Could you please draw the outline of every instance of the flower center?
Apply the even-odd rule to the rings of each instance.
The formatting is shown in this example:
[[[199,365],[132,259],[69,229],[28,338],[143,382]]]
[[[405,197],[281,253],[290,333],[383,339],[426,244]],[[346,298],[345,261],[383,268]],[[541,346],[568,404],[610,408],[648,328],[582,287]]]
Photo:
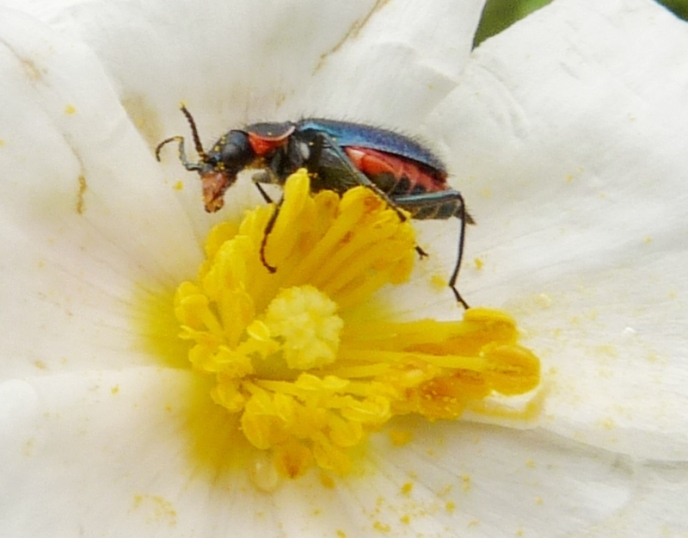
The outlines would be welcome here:
[[[279,215],[269,235],[264,235],[275,206],[264,206],[248,213],[241,224],[223,223],[213,228],[206,242],[206,257],[196,283],[183,282],[175,296],[175,313],[182,326],[180,337],[193,343],[188,356],[195,370],[215,378],[212,399],[229,413],[238,415],[243,435],[257,449],[268,451],[279,474],[291,477],[302,475],[312,464],[344,475],[350,468],[352,449],[364,441],[368,432],[383,425],[396,415],[415,413],[432,420],[457,418],[469,408],[498,415],[483,400],[496,393],[509,396],[526,393],[539,385],[539,361],[530,351],[516,344],[517,332],[512,319],[501,312],[471,308],[462,321],[442,322],[428,319],[411,322],[379,321],[368,305],[370,297],[385,284],[400,284],[410,277],[416,253],[413,229],[369,189],[359,187],[347,191],[342,198],[327,190],[312,196],[308,175],[301,171],[288,178]],[[278,269],[269,272],[266,263]]]

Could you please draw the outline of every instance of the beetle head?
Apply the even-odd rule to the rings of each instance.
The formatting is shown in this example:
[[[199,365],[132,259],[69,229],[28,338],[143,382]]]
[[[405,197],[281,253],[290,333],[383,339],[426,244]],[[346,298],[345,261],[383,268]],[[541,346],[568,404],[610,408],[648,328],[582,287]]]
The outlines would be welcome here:
[[[207,212],[215,212],[224,206],[223,196],[227,189],[235,183],[239,172],[253,165],[263,165],[285,146],[295,129],[295,125],[289,122],[281,123],[259,123],[247,126],[245,130],[231,130],[220,138],[208,153],[203,148],[194,119],[183,104],[180,108],[190,126],[195,148],[200,160],[192,163],[186,158],[183,136],[174,136],[163,141],[156,147],[156,158],[160,161],[160,152],[163,146],[171,142],[178,143],[179,158],[187,170],[198,172],[201,178],[204,204]]]
[[[271,159],[273,155],[286,145],[295,128],[293,124],[288,123],[259,123],[248,126],[245,130],[232,130],[218,140],[210,152],[206,154],[197,148],[201,161],[197,167],[189,168],[198,170],[202,180],[203,195],[206,211],[214,212],[220,209],[224,204],[223,195],[228,188],[235,183],[238,173],[251,165],[263,163]]]
[[[237,174],[255,160],[256,155],[250,144],[247,133],[239,130],[231,130],[219,140],[208,154],[201,154],[201,160],[194,169],[198,171],[201,177],[204,203],[207,212],[216,212],[225,205],[223,197],[226,190],[236,182]]]
[[[209,153],[204,150],[193,118],[183,104],[181,110],[187,119],[190,126],[195,148],[199,158],[199,162],[191,162],[187,159],[184,146],[184,138],[180,136],[175,136],[162,141],[156,148],[156,157],[159,161],[161,148],[171,142],[177,142],[180,161],[187,170],[198,172],[201,178],[204,204],[207,212],[215,212],[224,206],[223,196],[226,190],[236,182],[237,174],[256,159],[256,154],[249,140],[249,136],[245,131],[237,130],[231,130],[217,141]]]

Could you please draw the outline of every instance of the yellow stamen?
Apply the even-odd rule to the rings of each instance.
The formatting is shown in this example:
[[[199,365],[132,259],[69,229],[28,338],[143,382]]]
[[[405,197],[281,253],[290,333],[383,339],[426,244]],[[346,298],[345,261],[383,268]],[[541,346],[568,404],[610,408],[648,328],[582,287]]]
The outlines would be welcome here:
[[[272,232],[265,238],[265,229],[275,207],[266,205],[248,213],[239,226],[225,222],[212,229],[205,247],[207,259],[200,269],[197,283],[181,283],[175,296],[175,313],[181,325],[180,337],[193,343],[188,357],[195,370],[215,378],[212,399],[229,413],[238,415],[243,436],[257,449],[269,451],[276,471],[283,476],[298,477],[312,465],[341,474],[350,470],[352,450],[365,440],[367,433],[383,425],[396,415],[415,413],[432,420],[458,418],[466,408],[491,413],[493,408],[481,403],[492,394],[522,395],[539,385],[539,361],[530,351],[518,345],[515,323],[505,313],[483,309],[468,310],[462,321],[442,322],[428,319],[409,322],[364,320],[366,301],[383,285],[404,283],[410,276],[415,258],[415,241],[412,226],[367,188],[352,188],[341,198],[329,190],[311,196],[308,175],[302,170],[287,180],[283,203]],[[261,260],[261,245],[265,239],[265,261],[278,269],[272,274]]]

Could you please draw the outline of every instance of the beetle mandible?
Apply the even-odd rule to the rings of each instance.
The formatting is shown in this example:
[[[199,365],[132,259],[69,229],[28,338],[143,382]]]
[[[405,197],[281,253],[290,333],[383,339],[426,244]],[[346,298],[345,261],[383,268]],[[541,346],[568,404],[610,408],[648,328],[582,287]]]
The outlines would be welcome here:
[[[238,173],[245,169],[258,168],[263,170],[253,176],[254,183],[266,201],[272,202],[260,183],[283,185],[289,175],[304,166],[312,177],[311,187],[314,192],[327,189],[342,193],[356,186],[364,186],[373,190],[394,209],[402,220],[406,218],[399,208],[406,210],[416,219],[445,219],[456,217],[461,219],[457,258],[449,283],[457,301],[465,308],[470,308],[456,287],[462,259],[466,225],[475,223],[466,209],[462,195],[447,184],[447,171],[441,160],[417,141],[392,131],[362,124],[318,118],[308,118],[293,122],[255,123],[240,129],[229,130],[207,152],[203,149],[195,122],[189,111],[182,105],[181,110],[189,123],[199,162],[188,162],[182,135],[163,140],[156,148],[156,157],[159,161],[161,148],[172,141],[177,142],[180,161],[187,170],[199,172],[202,182],[203,198],[206,212],[215,212],[224,206],[224,192],[235,183]],[[261,249],[261,260],[269,271],[276,270],[265,261],[264,250],[267,239],[275,223],[281,201],[266,228]]]

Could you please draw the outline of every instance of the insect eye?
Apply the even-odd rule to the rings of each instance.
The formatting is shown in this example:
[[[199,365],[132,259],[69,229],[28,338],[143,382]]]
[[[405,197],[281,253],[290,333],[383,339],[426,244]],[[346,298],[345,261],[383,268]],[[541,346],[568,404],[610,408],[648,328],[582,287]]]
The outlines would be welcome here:
[[[219,154],[219,159],[225,166],[228,170],[239,170],[243,168],[255,158],[255,154],[250,144],[247,133],[236,130],[229,133],[220,149]]]

